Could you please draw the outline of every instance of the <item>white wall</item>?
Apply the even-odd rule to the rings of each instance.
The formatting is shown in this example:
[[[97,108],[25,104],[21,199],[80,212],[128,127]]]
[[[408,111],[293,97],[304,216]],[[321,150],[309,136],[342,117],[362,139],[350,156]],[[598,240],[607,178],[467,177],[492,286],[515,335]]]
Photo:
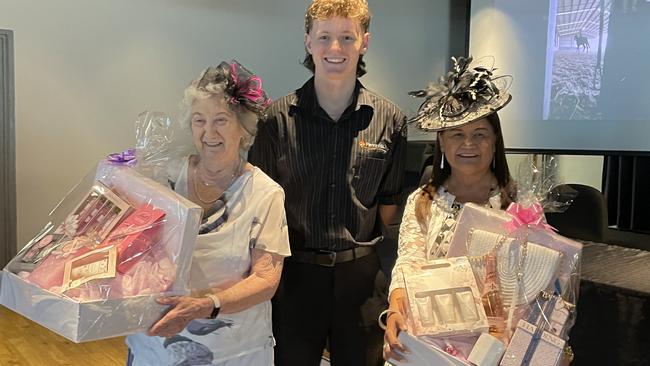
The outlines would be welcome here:
[[[602,189],[602,170],[604,157],[600,156],[584,156],[558,155],[558,183],[576,183],[590,186],[600,190]],[[508,154],[507,157],[509,167],[512,175],[516,180],[517,168],[524,160],[528,156],[524,154]]]
[[[559,158],[559,175],[564,183],[577,183],[591,186],[599,190],[602,190],[602,172],[604,159],[603,156],[577,156],[561,155]]]
[[[125,149],[134,143],[133,121],[142,110],[159,110],[175,116],[183,88],[205,67],[233,57],[264,78],[266,87],[272,97],[277,98],[298,87],[310,75],[299,63],[303,56],[303,17],[308,0],[68,0],[64,1],[0,0],[0,28],[13,29],[15,38],[17,194],[18,216],[18,249],[46,223],[48,212],[74,183],[79,180],[92,165],[108,153]],[[443,72],[448,57],[449,19],[448,1],[410,0],[406,2],[390,0],[370,0],[370,7],[375,16],[371,25],[372,39],[366,60],[369,72],[362,80],[366,86],[394,100],[410,114],[417,109],[417,102],[406,95],[407,91],[423,87],[427,81]]]

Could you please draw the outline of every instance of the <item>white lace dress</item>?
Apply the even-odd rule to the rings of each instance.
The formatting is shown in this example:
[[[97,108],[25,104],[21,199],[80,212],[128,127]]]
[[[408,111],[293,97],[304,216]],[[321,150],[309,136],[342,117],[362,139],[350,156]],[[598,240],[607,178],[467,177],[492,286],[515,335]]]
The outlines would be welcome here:
[[[425,226],[419,224],[415,214],[416,201],[423,189],[419,188],[408,197],[399,233],[398,256],[392,272],[392,280],[390,286],[390,292],[397,288],[404,288],[404,277],[418,273],[421,267],[430,260],[445,257],[447,252],[456,221],[457,215],[463,204],[456,203],[455,196],[440,186],[434,199],[431,204],[428,221]],[[486,206],[497,209],[501,208],[500,190],[496,189],[491,192],[490,197]]]

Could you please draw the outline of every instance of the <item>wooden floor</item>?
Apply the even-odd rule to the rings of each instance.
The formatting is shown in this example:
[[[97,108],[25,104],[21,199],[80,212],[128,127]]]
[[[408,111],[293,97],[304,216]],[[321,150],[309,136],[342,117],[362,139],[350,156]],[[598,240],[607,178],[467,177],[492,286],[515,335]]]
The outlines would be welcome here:
[[[76,344],[62,337],[0,305],[0,366],[48,366],[52,365],[109,366],[125,365],[127,349],[123,337],[99,341]]]

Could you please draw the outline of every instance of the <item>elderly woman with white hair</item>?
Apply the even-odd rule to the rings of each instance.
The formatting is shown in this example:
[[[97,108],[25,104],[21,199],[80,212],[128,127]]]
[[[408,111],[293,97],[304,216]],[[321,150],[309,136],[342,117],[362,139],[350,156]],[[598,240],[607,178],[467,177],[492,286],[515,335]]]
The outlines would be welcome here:
[[[270,301],[279,283],[284,258],[290,254],[282,188],[259,169],[246,162],[245,156],[254,139],[257,121],[270,101],[261,87],[261,80],[233,60],[209,68],[185,90],[183,119],[190,126],[196,153],[182,159],[175,169],[170,169],[169,180],[173,190],[202,206],[204,214],[194,252],[190,278],[191,296],[160,298],[158,303],[170,305],[169,311],[145,334],[137,334],[126,337],[129,348],[128,365],[273,365],[273,344]]]

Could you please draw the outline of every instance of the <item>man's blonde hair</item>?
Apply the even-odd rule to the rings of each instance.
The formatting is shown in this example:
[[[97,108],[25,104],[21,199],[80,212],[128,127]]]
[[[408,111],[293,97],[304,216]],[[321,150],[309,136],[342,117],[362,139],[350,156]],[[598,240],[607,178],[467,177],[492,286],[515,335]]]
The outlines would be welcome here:
[[[309,33],[312,28],[314,20],[324,20],[336,17],[358,19],[364,33],[368,31],[370,24],[371,16],[366,0],[314,0],[307,10],[305,16],[305,32]]]
[[[305,32],[310,33],[314,20],[325,20],[337,17],[349,18],[358,20],[363,33],[368,32],[370,24],[371,16],[366,0],[314,0],[307,10],[305,16]],[[312,55],[307,52],[302,64],[313,73],[315,72],[315,66],[313,60]],[[366,72],[365,67],[365,63],[360,55],[357,65],[357,77],[363,76]]]

